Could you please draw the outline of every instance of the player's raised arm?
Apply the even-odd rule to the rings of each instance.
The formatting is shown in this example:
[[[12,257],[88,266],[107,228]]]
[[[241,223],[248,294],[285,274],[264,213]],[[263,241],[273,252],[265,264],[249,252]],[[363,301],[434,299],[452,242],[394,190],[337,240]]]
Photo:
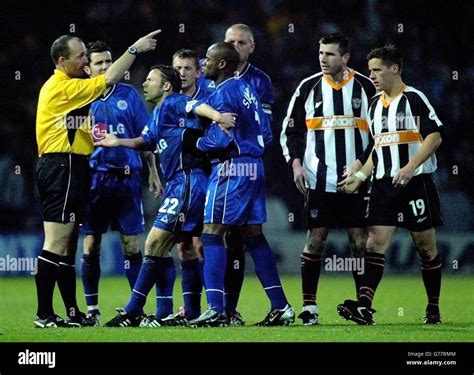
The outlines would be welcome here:
[[[161,32],[161,30],[156,30],[139,39],[127,49],[127,51],[118,59],[112,64],[105,74],[106,84],[107,87],[111,86],[121,80],[124,74],[131,66],[135,60],[136,56],[140,53],[146,52],[156,49],[157,41],[153,38]]]

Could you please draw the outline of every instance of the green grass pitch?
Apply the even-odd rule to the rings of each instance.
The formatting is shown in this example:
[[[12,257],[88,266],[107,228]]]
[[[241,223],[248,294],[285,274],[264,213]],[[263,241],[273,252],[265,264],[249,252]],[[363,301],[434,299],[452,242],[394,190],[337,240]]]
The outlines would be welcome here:
[[[377,312],[374,316],[375,326],[358,326],[352,322],[344,320],[337,315],[336,305],[345,299],[354,297],[353,278],[328,276],[323,274],[319,283],[318,302],[320,307],[321,325],[309,327],[302,326],[299,319],[290,327],[252,327],[253,323],[263,319],[269,308],[269,303],[256,277],[246,277],[239,305],[239,310],[248,324],[243,327],[211,328],[195,328],[179,327],[150,329],[136,328],[113,329],[100,327],[76,329],[56,329],[42,330],[33,328],[33,320],[36,307],[36,298],[34,278],[0,278],[0,341],[5,342],[406,342],[474,342],[474,294],[472,290],[474,276],[445,276],[442,283],[441,309],[443,324],[435,326],[425,326],[422,322],[426,301],[421,276],[385,276],[377,292],[374,305]],[[125,277],[111,277],[100,280],[100,305],[103,323],[115,316],[114,308],[125,306],[129,296],[128,284]],[[297,315],[301,308],[300,280],[299,276],[281,278],[287,295]],[[182,305],[180,279],[175,284],[175,310]],[[61,316],[65,316],[57,288],[55,294],[55,310]],[[154,288],[148,298],[147,313],[153,313],[155,309]],[[81,280],[77,279],[79,307],[84,308]]]

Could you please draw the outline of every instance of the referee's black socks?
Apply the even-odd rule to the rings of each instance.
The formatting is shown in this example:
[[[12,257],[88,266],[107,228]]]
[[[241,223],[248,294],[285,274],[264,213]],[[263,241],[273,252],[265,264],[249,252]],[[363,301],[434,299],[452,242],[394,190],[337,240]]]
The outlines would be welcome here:
[[[38,257],[37,272],[35,276],[35,280],[37,291],[38,304],[37,315],[40,319],[44,319],[53,314],[54,313],[53,306],[53,293],[59,270],[59,262],[62,256],[43,249]]]
[[[76,283],[75,260],[75,256],[61,256],[59,263],[59,271],[57,280],[59,289],[65,306],[68,317],[76,317],[79,311],[77,304],[76,295]]]

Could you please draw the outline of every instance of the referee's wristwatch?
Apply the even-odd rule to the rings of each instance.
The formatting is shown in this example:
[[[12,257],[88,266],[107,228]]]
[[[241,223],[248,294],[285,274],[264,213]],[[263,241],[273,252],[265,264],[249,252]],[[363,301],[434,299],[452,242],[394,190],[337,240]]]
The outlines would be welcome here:
[[[127,52],[128,52],[133,55],[137,56],[138,55],[138,51],[136,47],[132,46],[130,46],[129,48],[128,46]]]

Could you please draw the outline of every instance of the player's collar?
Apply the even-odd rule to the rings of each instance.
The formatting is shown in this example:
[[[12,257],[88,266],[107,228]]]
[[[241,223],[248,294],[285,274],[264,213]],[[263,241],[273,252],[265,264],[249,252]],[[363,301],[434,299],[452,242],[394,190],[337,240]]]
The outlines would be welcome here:
[[[244,67],[244,68],[241,73],[240,72],[238,76],[241,77],[249,70],[251,64],[249,64],[251,63],[247,61],[247,63]]]
[[[355,70],[353,70],[349,68],[346,69],[348,73],[345,79],[338,83],[334,82],[331,76],[329,75],[323,74],[323,76],[325,80],[333,89],[338,90],[339,90],[345,85],[353,78],[356,73]]]
[[[404,92],[406,88],[406,86],[402,81],[402,85],[399,91],[396,95],[389,99],[384,91],[382,91],[381,96],[381,101],[384,108],[386,108]]]
[[[193,100],[196,99],[196,98],[198,95],[201,89],[198,85],[197,88],[195,92],[191,97]]]
[[[220,83],[216,86],[216,89],[223,85],[225,83],[231,80],[237,78],[234,76],[230,76],[230,77],[226,79]]]
[[[112,95],[115,90],[115,89],[117,85],[118,84],[114,84],[110,89],[108,93],[107,92],[103,98],[100,98],[100,100],[105,101]]]

